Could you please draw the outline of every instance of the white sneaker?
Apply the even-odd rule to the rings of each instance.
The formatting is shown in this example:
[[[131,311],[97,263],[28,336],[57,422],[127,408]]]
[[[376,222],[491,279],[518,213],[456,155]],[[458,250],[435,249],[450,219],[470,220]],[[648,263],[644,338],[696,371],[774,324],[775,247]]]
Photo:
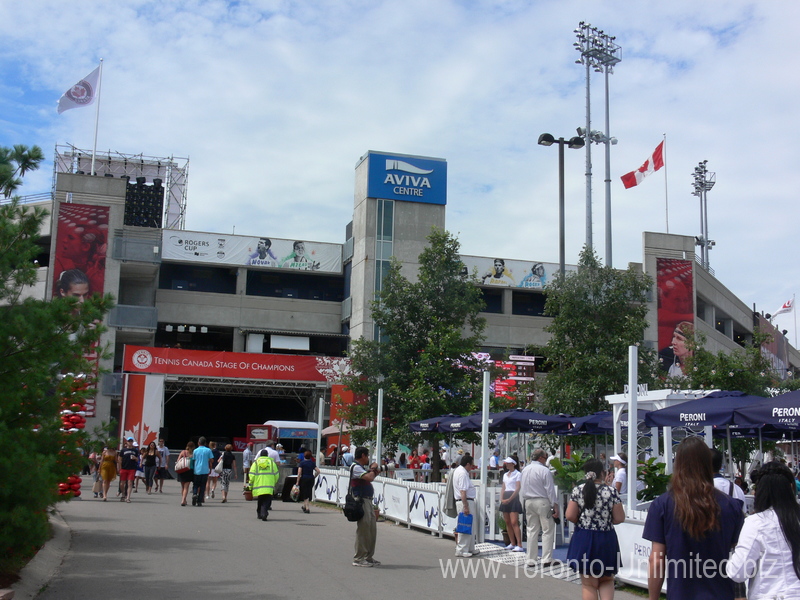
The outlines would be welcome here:
[[[525,552],[524,548],[523,548],[520,546],[516,546],[513,548],[513,552]]]
[[[373,563],[369,562],[365,560],[356,560],[358,561],[353,561],[352,565],[358,567],[374,567]]]
[[[460,553],[456,552],[454,556],[459,557],[468,558],[473,556],[473,554],[469,552],[464,552]]]
[[[510,544],[505,547],[505,550],[512,550],[516,547],[512,544]]]

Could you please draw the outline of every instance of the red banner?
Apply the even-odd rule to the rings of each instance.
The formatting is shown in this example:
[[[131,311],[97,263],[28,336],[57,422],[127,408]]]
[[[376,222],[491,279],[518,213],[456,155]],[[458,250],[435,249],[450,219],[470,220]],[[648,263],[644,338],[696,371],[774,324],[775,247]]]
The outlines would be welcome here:
[[[140,373],[158,373],[176,375],[188,375],[208,377],[281,380],[286,381],[337,382],[343,374],[349,371],[350,363],[346,358],[273,354],[220,352],[134,346],[125,346],[123,368],[125,372]]]
[[[53,272],[53,296],[74,296],[82,300],[89,295],[104,292],[104,282],[108,236],[109,207],[102,206],[60,203],[56,232],[55,256]]]
[[[685,359],[692,354],[686,343],[686,339],[694,336],[694,305],[693,264],[690,260],[657,258],[657,269],[658,309],[657,313],[658,325],[659,360],[661,369],[670,376],[684,376]]]
[[[109,207],[66,203],[60,203],[57,222],[52,297],[75,297],[81,303],[93,293],[103,294],[108,236]],[[99,367],[99,357],[95,349],[84,357],[92,363],[94,386],[95,390]],[[95,397],[87,398],[86,417],[95,417]]]

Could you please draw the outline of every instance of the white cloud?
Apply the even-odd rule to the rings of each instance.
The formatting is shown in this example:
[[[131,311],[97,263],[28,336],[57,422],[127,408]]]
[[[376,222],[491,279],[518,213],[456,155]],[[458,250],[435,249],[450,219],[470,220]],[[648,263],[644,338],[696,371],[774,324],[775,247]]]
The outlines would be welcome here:
[[[447,228],[459,233],[465,253],[557,262],[557,152],[535,144],[541,132],[568,137],[584,122],[584,69],[575,62],[573,29],[582,18],[616,36],[624,55],[611,79],[611,133],[621,141],[611,151],[615,266],[641,261],[641,231],[665,229],[664,174],[660,172],[635,189],[623,190],[618,176],[640,165],[667,133],[670,232],[699,235],[699,207],[691,192],[691,174],[698,161],[707,159],[719,182],[709,194],[709,229],[717,243],[710,260],[721,281],[750,305],[769,311],[795,293],[800,274],[794,256],[798,179],[798,146],[789,124],[797,122],[800,75],[793,46],[799,6],[792,2],[673,2],[565,1],[561,2],[355,1],[300,2],[137,1],[114,5],[90,0],[75,8],[50,0],[0,4],[0,144],[38,143],[50,157],[56,142],[91,148],[94,110],[73,110],[59,116],[54,111],[59,94],[105,59],[98,149],[190,158],[188,228],[340,242],[352,213],[354,163],[368,149],[444,157],[450,168]],[[584,151],[567,151],[567,259],[574,263],[584,239]],[[594,243],[604,255],[604,149],[593,148]],[[597,74],[592,79],[593,128],[603,129],[603,79]],[[27,178],[24,194],[49,190],[50,166]]]

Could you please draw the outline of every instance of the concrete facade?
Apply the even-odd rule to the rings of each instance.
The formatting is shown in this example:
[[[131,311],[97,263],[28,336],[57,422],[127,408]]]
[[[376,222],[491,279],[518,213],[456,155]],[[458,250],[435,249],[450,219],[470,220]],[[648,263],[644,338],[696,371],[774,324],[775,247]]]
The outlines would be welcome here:
[[[304,354],[343,354],[347,340],[374,335],[368,303],[374,298],[376,255],[391,247],[391,254],[402,262],[404,275],[414,278],[418,268],[417,260],[432,226],[445,229],[445,205],[393,200],[391,246],[383,247],[376,234],[380,199],[367,197],[367,161],[364,156],[355,167],[353,218],[342,244],[342,273],[329,274],[334,282],[341,281],[342,301],[335,301],[248,294],[248,266],[212,270],[198,261],[186,265],[161,259],[161,230],[124,225],[126,179],[57,173],[53,206],[50,255],[56,255],[56,225],[62,202],[109,206],[109,241],[106,260],[105,292],[115,295],[118,305],[109,317],[103,342],[113,349],[113,357],[100,366],[108,372],[97,401],[97,419],[106,421],[118,411],[119,376],[112,373],[120,368],[124,344],[152,346],[173,344],[177,340],[184,348],[209,349],[240,352],[270,350],[266,342],[272,334],[309,338],[312,348]],[[694,237],[643,232],[643,261],[636,266],[653,277],[654,286],[648,302],[649,322],[644,343],[656,348],[658,292],[655,286],[657,258],[677,258],[693,262],[694,308],[696,330],[705,334],[709,351],[733,351],[752,335],[755,313],[695,260]],[[526,347],[546,345],[548,318],[539,314],[515,314],[515,298],[525,294],[542,294],[541,290],[481,286],[500,296],[494,309],[484,314],[487,321],[485,348],[501,359],[506,352],[521,353]],[[167,263],[181,267],[197,266],[207,278],[217,273],[235,280],[235,294],[173,289],[159,277]],[[46,282],[45,298],[52,294],[52,273],[43,267],[41,280]],[[789,348],[789,364],[800,366],[800,353]],[[289,276],[277,269],[265,269],[278,278]],[[173,327],[184,326],[188,329],[177,338]],[[198,332],[189,334],[188,326],[195,327]],[[308,282],[317,275],[309,273]]]

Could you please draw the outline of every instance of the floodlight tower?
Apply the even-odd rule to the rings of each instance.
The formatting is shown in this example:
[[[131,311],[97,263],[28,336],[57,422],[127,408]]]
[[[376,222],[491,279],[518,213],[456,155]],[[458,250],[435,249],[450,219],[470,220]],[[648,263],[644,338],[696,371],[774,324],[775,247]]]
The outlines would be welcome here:
[[[709,239],[708,228],[707,197],[707,192],[713,188],[716,182],[716,173],[707,171],[707,159],[700,162],[694,170],[693,177],[693,195],[697,196],[700,200],[701,235],[696,240],[696,245],[700,246],[701,250],[701,266],[708,271],[710,268],[709,251],[716,243]]]
[[[573,45],[580,53],[580,59],[575,62],[586,67],[586,126],[577,132],[585,138],[586,156],[586,245],[593,248],[592,233],[592,201],[591,194],[592,180],[591,143],[604,143],[606,147],[605,155],[606,253],[606,260],[608,267],[612,264],[611,235],[611,189],[610,166],[610,146],[618,142],[610,136],[609,83],[608,75],[613,72],[613,67],[621,61],[621,47],[614,43],[615,37],[607,35],[601,30],[581,21],[578,28],[574,30],[578,40]],[[599,137],[591,130],[591,115],[590,82],[592,68],[596,72],[603,72],[605,76],[605,133]]]

